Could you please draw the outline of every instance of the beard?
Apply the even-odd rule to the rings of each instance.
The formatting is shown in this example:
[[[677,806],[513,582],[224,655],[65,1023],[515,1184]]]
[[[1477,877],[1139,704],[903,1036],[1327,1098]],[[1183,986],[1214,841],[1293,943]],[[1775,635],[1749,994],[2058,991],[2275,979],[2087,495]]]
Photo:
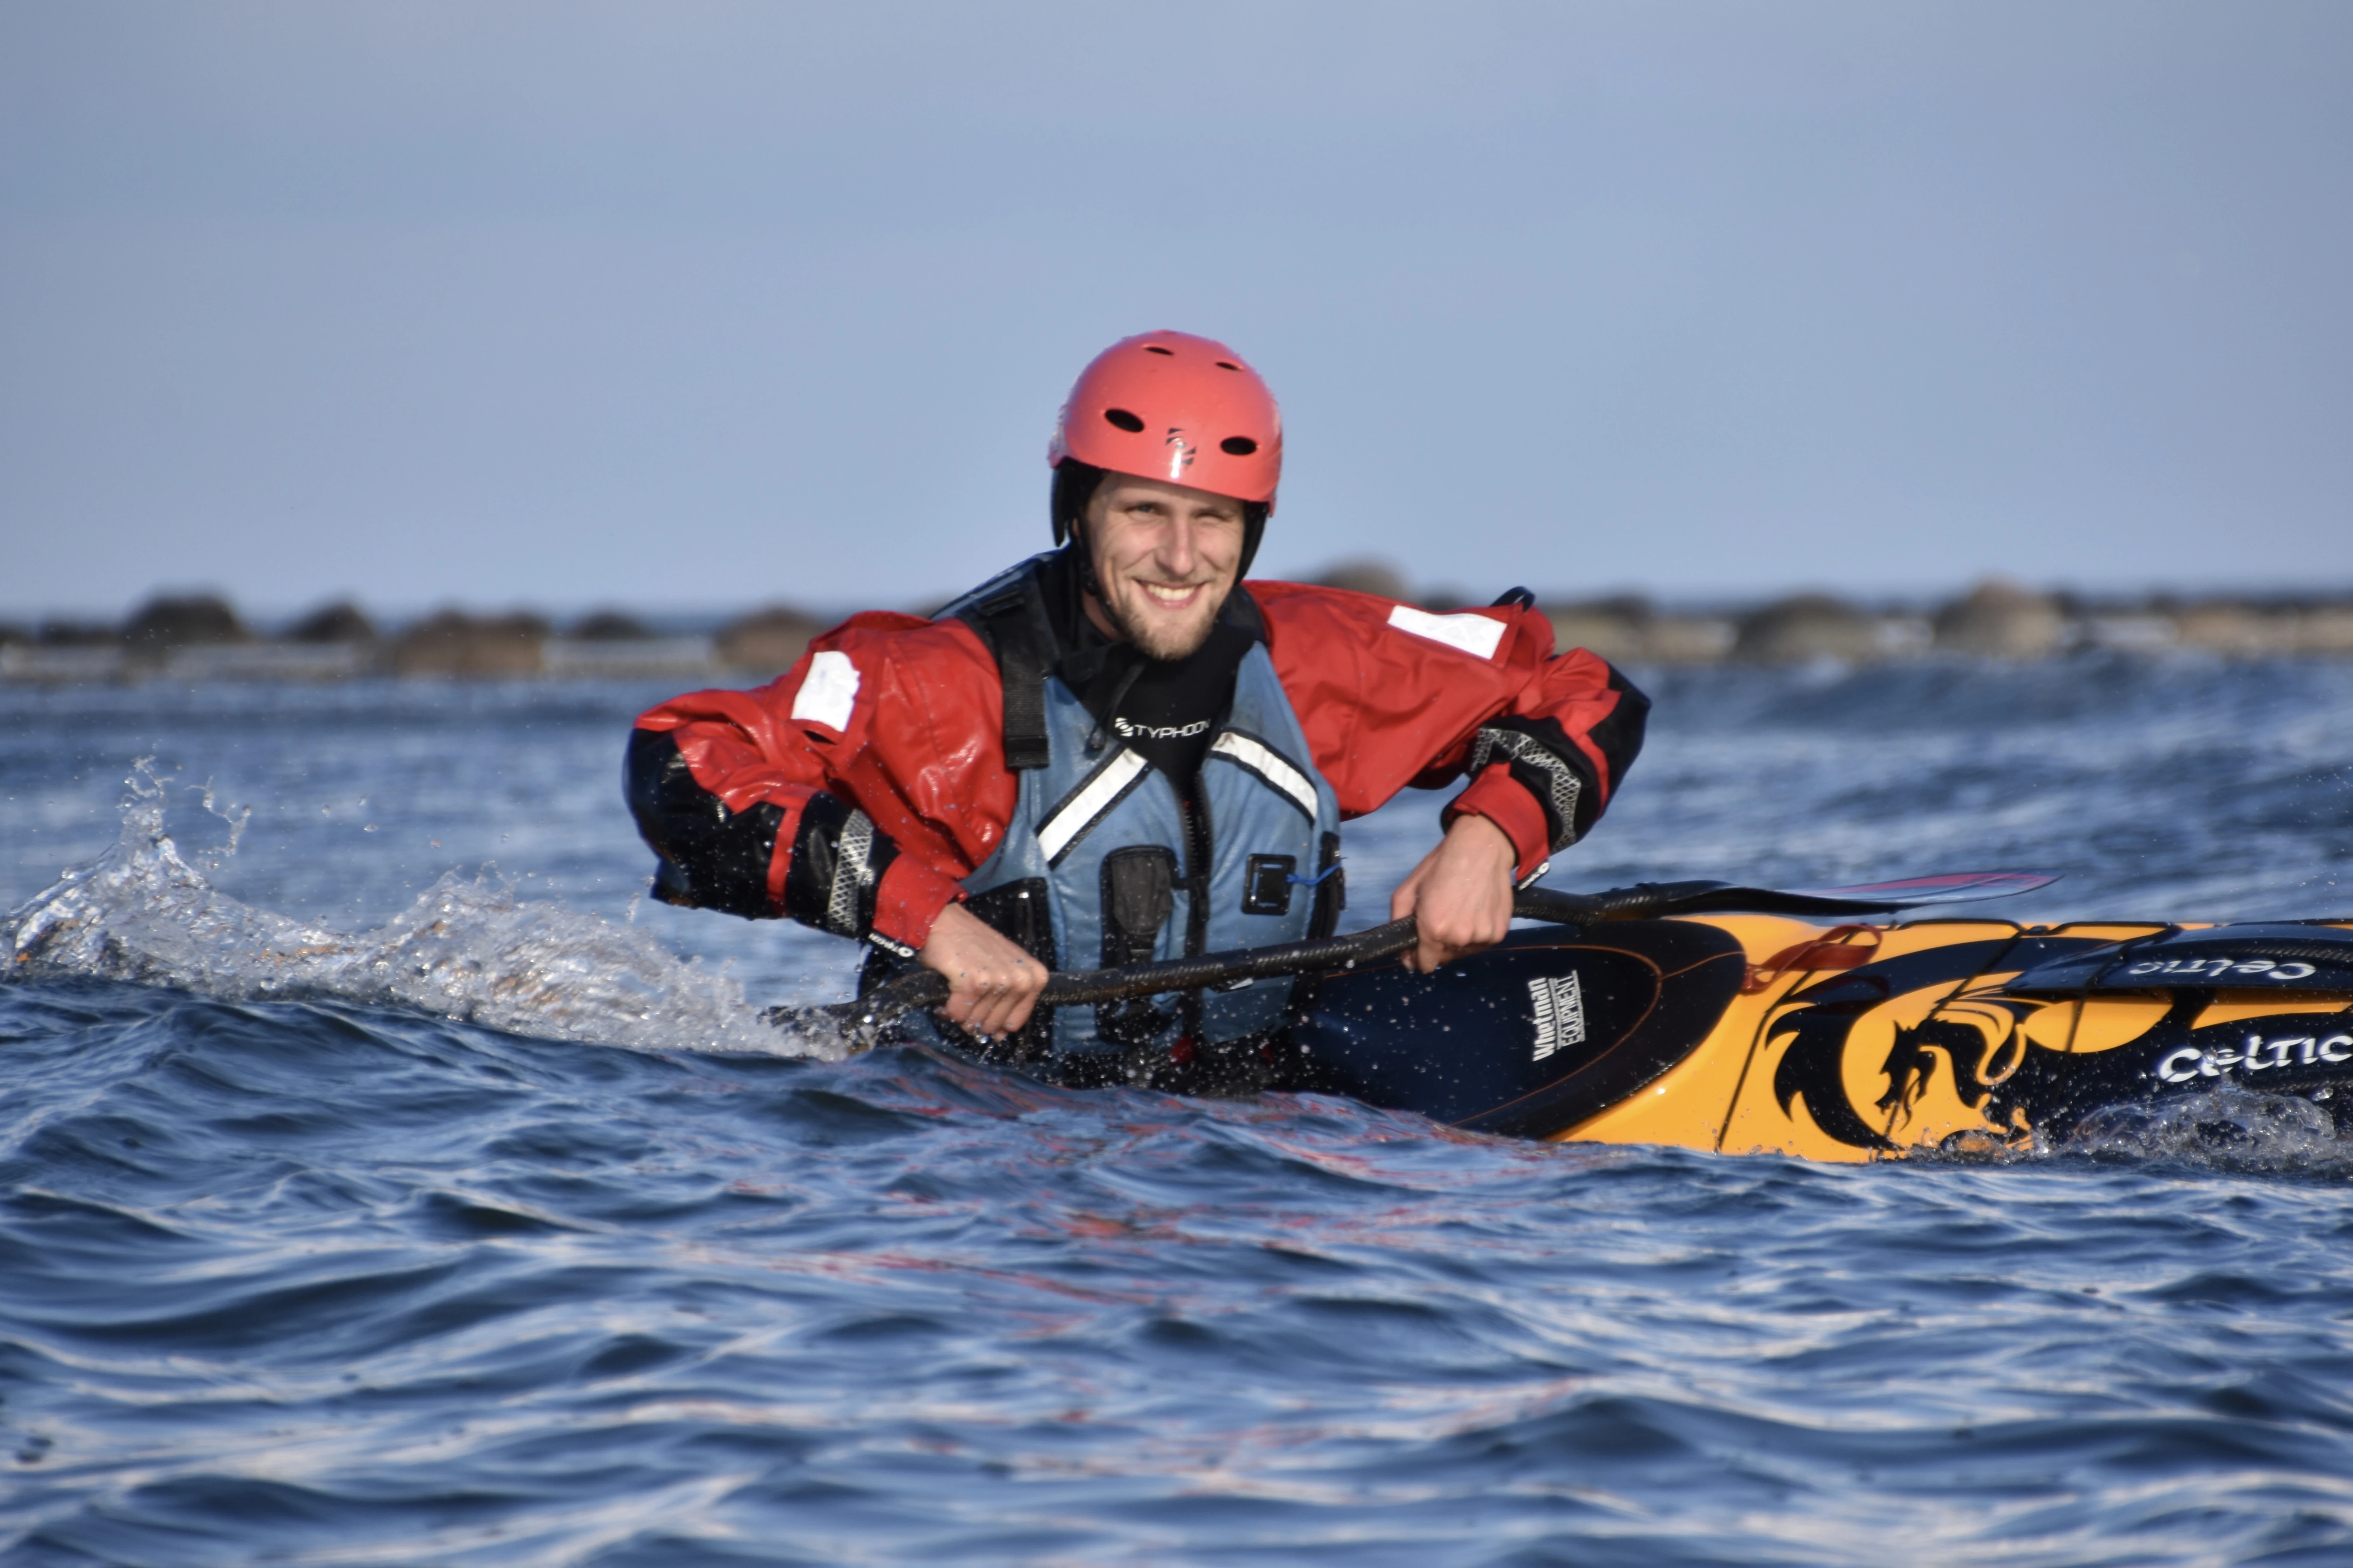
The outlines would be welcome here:
[[[1177,625],[1154,616],[1134,601],[1143,596],[1143,589],[1131,584],[1124,585],[1134,597],[1106,593],[1098,599],[1106,616],[1123,637],[1150,659],[1159,662],[1176,662],[1190,657],[1205,645],[1216,625],[1226,593],[1207,595],[1187,620]]]

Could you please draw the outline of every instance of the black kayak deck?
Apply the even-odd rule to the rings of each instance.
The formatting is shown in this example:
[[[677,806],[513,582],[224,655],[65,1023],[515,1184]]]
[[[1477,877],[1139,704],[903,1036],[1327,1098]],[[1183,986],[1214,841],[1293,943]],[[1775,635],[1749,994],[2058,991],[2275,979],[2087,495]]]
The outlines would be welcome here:
[[[1423,977],[1395,962],[1321,977],[1305,1017],[1291,1028],[1307,1089],[1342,1094],[1384,1108],[1411,1110],[1470,1131],[1540,1138],[1575,1125],[1645,1087],[1685,1058],[1704,1040],[1737,994],[1747,963],[1738,941],[1719,927],[1683,921],[1636,921],[1586,927],[1551,927],[1514,931],[1503,943]]]

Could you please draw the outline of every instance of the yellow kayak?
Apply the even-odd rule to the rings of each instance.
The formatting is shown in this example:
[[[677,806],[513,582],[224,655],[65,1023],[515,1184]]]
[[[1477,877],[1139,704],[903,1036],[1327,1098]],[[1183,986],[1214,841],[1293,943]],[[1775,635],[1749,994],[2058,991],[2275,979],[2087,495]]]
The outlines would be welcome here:
[[[1661,1144],[1858,1163],[1929,1150],[1988,1150],[2061,1138],[2091,1111],[2231,1087],[2320,1100],[2345,1122],[2353,1105],[2353,921],[2189,926],[2155,922],[2088,922],[2040,928],[1980,918],[1824,926],[1766,915],[1724,914],[1518,931],[1503,945],[1426,978],[1390,964],[1324,976],[1307,1016],[1293,1027],[1290,1082],[1422,1113],[1468,1129],[1552,1140]]]

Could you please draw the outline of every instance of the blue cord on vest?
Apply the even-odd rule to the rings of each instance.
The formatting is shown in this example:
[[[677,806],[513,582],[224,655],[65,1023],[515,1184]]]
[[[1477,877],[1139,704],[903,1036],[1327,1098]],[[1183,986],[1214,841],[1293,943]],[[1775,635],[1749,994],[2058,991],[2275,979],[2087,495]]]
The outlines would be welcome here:
[[[1333,864],[1313,877],[1303,877],[1294,873],[1286,874],[1285,882],[1306,887],[1316,887],[1341,868],[1345,858],[1335,858]]]

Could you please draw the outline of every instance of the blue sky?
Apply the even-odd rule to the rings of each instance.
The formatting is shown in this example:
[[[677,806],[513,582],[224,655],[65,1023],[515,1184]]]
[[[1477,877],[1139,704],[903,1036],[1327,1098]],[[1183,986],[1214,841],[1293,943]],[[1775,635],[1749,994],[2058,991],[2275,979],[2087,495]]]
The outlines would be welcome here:
[[[1164,325],[1224,337],[1266,372],[1285,408],[1290,468],[1260,569],[1272,575],[1368,553],[1479,596],[1510,586],[1712,597],[1807,586],[1925,593],[1989,573],[2090,587],[2353,584],[2353,6],[2325,5],[137,5],[0,1],[0,610],[118,609],[156,587],[209,585],[285,610],[347,592],[381,606],[907,603],[955,590],[1043,542],[1044,439],[1069,380],[1110,339]]]

